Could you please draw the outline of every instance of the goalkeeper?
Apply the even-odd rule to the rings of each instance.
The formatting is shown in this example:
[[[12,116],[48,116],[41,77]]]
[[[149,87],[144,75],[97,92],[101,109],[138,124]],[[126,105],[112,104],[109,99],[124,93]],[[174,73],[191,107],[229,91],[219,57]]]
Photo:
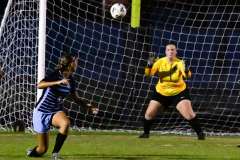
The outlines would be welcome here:
[[[98,109],[92,107],[81,99],[78,95],[75,88],[75,84],[74,80],[72,76],[73,72],[75,72],[77,68],[77,61],[78,59],[73,56],[69,55],[65,55],[60,58],[58,66],[55,72],[45,77],[38,85],[38,89],[44,89],[42,95],[33,111],[33,128],[37,133],[38,145],[32,149],[27,151],[27,155],[31,157],[40,157],[47,151],[48,147],[49,136],[48,133],[51,125],[58,128],[59,132],[57,135],[55,145],[52,154],[52,159],[57,160],[59,156],[59,152],[64,142],[67,137],[70,123],[69,119],[63,110],[63,98],[69,95],[74,100],[81,106],[92,109],[93,113],[97,113]]]
[[[204,134],[198,119],[192,108],[190,94],[189,96],[189,91],[185,82],[184,83],[184,79],[191,77],[191,72],[185,69],[185,66],[183,61],[177,58],[176,53],[177,55],[176,45],[171,43],[166,45],[166,49],[165,52],[166,56],[159,59],[154,63],[154,57],[150,57],[148,61],[148,66],[145,70],[145,76],[154,76],[158,71],[159,75],[159,80],[156,86],[147,109],[145,113],[144,126],[144,133],[139,136],[139,138],[148,138],[153,120],[156,116],[159,110],[171,105],[175,105],[180,114],[186,119],[197,134],[199,140],[205,139],[205,134]]]

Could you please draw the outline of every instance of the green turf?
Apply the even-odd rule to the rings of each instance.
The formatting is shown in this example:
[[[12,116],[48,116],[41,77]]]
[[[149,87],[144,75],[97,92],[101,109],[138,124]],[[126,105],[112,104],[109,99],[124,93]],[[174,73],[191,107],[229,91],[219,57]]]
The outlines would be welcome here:
[[[155,135],[148,139],[138,139],[136,134],[122,134],[84,133],[81,134],[75,134],[69,136],[61,152],[62,156],[67,160],[165,160],[166,159],[173,160],[240,160],[240,148],[235,147],[240,143],[240,137],[209,137],[204,141],[200,141],[196,140],[196,137],[178,136]],[[35,158],[28,158],[24,155],[26,149],[35,145],[35,136],[30,134],[20,134],[0,133],[0,160],[30,160]],[[54,141],[54,135],[50,135],[50,148],[47,154],[42,158],[37,158],[37,160],[49,160]]]

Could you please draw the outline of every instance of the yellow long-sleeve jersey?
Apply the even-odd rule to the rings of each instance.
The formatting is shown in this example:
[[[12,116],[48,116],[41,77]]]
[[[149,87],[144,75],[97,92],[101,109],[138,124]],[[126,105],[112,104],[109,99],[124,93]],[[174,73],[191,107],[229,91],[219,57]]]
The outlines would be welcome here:
[[[184,90],[186,89],[186,84],[184,80],[184,78],[187,78],[188,76],[185,72],[185,66],[184,61],[177,58],[176,57],[172,63],[170,63],[167,58],[168,57],[165,57],[161,58],[154,63],[152,69],[151,67],[150,75],[155,75],[158,71],[159,75],[159,80],[156,86],[156,91],[161,94],[165,96],[173,96],[178,94]]]

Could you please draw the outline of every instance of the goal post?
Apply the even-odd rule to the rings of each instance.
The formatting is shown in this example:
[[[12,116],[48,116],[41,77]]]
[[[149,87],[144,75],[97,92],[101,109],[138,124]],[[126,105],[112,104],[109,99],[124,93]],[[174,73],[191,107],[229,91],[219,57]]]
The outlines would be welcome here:
[[[135,28],[140,27],[140,22],[141,16],[140,18],[141,6],[141,0],[132,0],[131,15],[131,27]]]
[[[10,8],[12,4],[13,0],[9,0],[7,4],[6,8],[4,12],[4,15],[1,22],[0,31],[0,38],[2,35],[3,29],[6,23],[7,18],[9,14]]]
[[[46,27],[47,9],[47,0],[40,0],[39,3],[39,27],[38,36],[39,34],[38,43],[38,63],[37,82],[40,82],[45,76],[45,57],[46,39]],[[37,100],[39,100],[42,94],[42,89],[38,89],[37,92]]]

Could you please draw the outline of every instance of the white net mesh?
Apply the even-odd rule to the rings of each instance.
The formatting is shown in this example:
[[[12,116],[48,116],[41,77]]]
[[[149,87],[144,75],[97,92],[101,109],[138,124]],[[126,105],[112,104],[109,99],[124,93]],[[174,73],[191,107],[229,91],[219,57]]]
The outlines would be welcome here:
[[[2,34],[0,38],[0,64],[3,68],[5,74],[2,80],[0,80],[0,127],[6,128],[12,126],[13,123],[19,120],[24,120],[29,126],[31,123],[31,112],[36,100],[36,76],[37,46],[36,42],[37,40],[38,12],[36,12],[38,9],[38,1],[17,0],[13,0],[9,6],[8,15],[5,16],[6,19],[5,24],[2,29]]]
[[[192,69],[193,77],[188,83],[192,96],[194,110],[197,112],[204,127],[208,132],[221,133],[240,133],[239,111],[239,93],[240,47],[239,43],[240,23],[240,4],[236,1],[217,1],[213,0],[207,1],[171,1],[157,0],[142,3],[142,27],[138,29],[131,29],[129,23],[129,15],[122,20],[115,20],[111,18],[108,10],[102,11],[102,1],[60,0],[48,0],[46,60],[48,72],[53,70],[62,51],[79,55],[79,67],[75,75],[78,91],[83,97],[99,105],[100,113],[95,116],[84,113],[77,104],[67,100],[65,106],[71,118],[72,125],[76,127],[90,127],[100,129],[124,129],[137,130],[142,128],[141,122],[152,91],[157,81],[157,77],[149,79],[144,76],[144,69],[149,53],[153,52],[159,56],[163,56],[165,43],[172,41],[176,43],[179,49],[178,53]],[[0,116],[2,127],[11,122],[7,117],[17,118],[16,113],[23,113],[27,126],[31,125],[31,117],[29,113],[32,109],[35,102],[36,42],[36,34],[37,15],[19,20],[13,17],[20,17],[16,10],[30,10],[24,0],[19,8],[13,5],[12,15],[9,15],[1,43],[1,56],[14,53],[14,57],[6,58],[14,62],[5,64],[7,72],[14,72],[1,81],[1,88],[6,95],[1,97],[1,112]],[[155,124],[154,130],[173,132],[185,131],[189,129],[188,123],[179,116],[174,107],[170,107],[169,111],[159,115]],[[28,75],[31,81],[16,81],[15,74],[26,68],[23,73],[25,80]],[[6,52],[14,34],[18,35],[11,49]],[[26,27],[20,27],[24,25],[36,29],[31,34]],[[35,59],[28,63],[22,61],[29,57]],[[16,86],[12,92],[11,88],[11,81]],[[19,55],[21,57],[21,61],[17,60]],[[13,109],[5,112],[6,108]],[[15,67],[20,63],[22,67]],[[6,101],[11,96],[12,100]],[[11,26],[15,29],[10,31]],[[25,43],[21,40],[25,38]]]

